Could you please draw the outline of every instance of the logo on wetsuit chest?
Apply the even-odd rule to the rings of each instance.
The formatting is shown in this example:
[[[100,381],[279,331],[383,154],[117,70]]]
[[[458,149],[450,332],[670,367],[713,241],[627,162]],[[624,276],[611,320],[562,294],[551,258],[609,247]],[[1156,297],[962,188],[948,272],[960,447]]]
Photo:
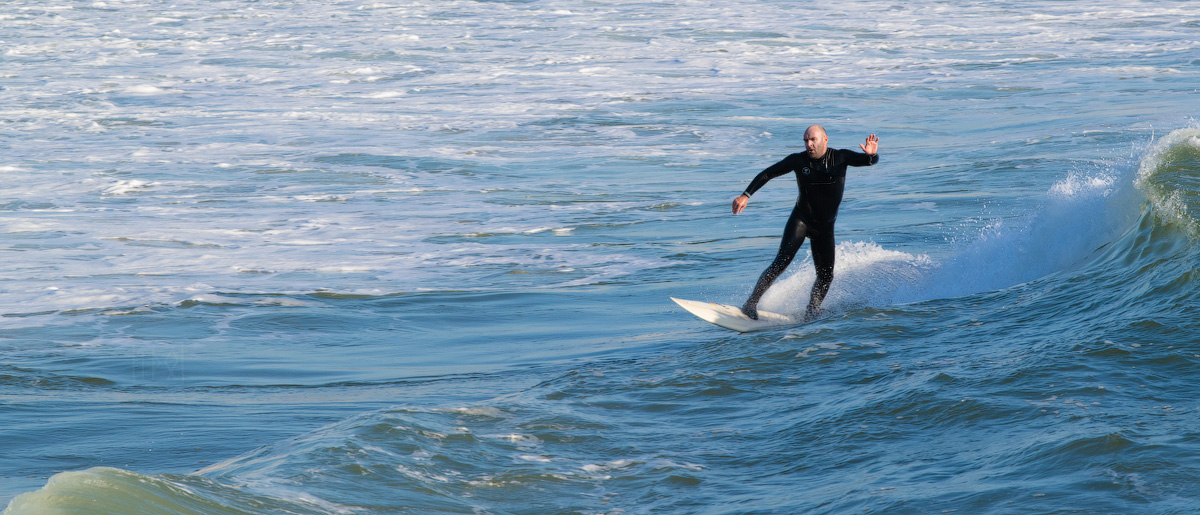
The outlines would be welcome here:
[[[830,184],[836,181],[831,169],[826,166],[822,166],[818,163],[803,167],[798,171],[803,178],[802,182],[806,184]]]
[[[830,171],[826,169],[824,170],[815,168],[807,167],[803,167],[801,173],[805,176],[811,176],[815,175],[820,176],[825,176],[829,175]]]

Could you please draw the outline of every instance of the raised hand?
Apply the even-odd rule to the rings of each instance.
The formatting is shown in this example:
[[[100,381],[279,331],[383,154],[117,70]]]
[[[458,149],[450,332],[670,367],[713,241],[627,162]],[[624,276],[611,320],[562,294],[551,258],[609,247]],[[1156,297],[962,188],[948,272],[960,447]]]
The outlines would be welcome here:
[[[878,137],[874,134],[870,134],[866,139],[865,144],[859,144],[860,148],[866,153],[870,155],[876,155],[878,148]]]

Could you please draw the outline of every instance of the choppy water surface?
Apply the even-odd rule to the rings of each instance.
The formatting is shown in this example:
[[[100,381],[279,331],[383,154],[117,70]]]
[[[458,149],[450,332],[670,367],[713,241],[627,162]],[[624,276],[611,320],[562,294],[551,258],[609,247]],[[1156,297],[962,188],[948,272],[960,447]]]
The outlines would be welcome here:
[[[1186,1],[1046,2],[647,2],[643,1],[9,2],[0,7],[0,252],[0,497],[10,513],[668,513],[1191,512],[1199,501],[1196,378],[1200,373],[1198,238],[1200,10]],[[739,336],[677,310],[668,295],[739,304],[772,254],[796,190],[788,177],[767,185],[740,217],[728,215],[728,203],[760,169],[802,146],[801,133],[813,122],[828,127],[834,148],[854,148],[870,132],[881,136],[881,164],[852,170],[839,222],[838,270],[826,307],[833,316],[810,325]],[[762,302],[770,311],[798,312],[806,305],[812,266],[799,259]]]

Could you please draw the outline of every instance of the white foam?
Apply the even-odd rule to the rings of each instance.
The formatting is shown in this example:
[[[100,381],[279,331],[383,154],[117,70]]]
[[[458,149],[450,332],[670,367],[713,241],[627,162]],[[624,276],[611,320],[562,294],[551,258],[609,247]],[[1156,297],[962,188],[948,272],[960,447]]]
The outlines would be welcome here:
[[[886,249],[872,242],[840,242],[835,249],[835,278],[823,304],[824,309],[841,310],[857,306],[887,304],[894,302],[896,293],[901,289],[920,282],[935,268],[935,264],[925,255],[915,255]],[[802,264],[799,259],[792,265],[796,270],[783,278],[764,295],[760,305],[762,309],[782,313],[802,313],[807,307],[815,275],[810,256]]]
[[[491,407],[465,407],[461,408],[455,408],[448,410],[453,413],[471,416],[479,416],[495,418],[499,418],[503,416],[503,412],[497,408]]]
[[[103,193],[107,195],[123,195],[148,189],[155,185],[155,183],[139,180],[121,180],[103,189]]]
[[[407,93],[403,91],[381,91],[379,92],[371,93],[363,96],[367,98],[383,99],[390,98],[396,98],[401,97],[406,95]]]
[[[518,448],[522,448],[524,449],[537,447],[542,444],[542,440],[533,435],[529,435],[516,433],[511,433],[507,434],[500,434],[484,435],[485,437],[494,439],[503,440],[516,444]]]
[[[789,149],[788,131],[818,103],[854,90],[891,100],[913,94],[918,109],[989,105],[999,124],[1026,122],[1030,98],[957,99],[956,95],[1017,85],[1065,94],[1062,106],[1035,104],[1050,118],[1072,120],[1081,130],[1125,122],[1136,133],[1155,119],[1079,118],[1071,98],[1092,90],[1096,77],[1152,76],[1155,81],[1177,81],[1188,69],[1152,56],[1195,54],[1200,42],[1177,35],[1190,14],[1183,6],[1116,0],[1101,7],[1046,4],[1035,13],[999,10],[981,18],[979,4],[950,9],[932,2],[912,2],[888,11],[862,11],[852,4],[826,5],[830,20],[857,20],[850,29],[823,28],[818,39],[787,2],[595,3],[453,2],[379,2],[311,4],[276,10],[252,10],[191,0],[159,5],[108,0],[91,3],[104,9],[63,9],[34,23],[30,13],[8,13],[0,115],[22,139],[1,167],[14,211],[0,221],[0,230],[29,248],[12,254],[0,308],[7,312],[92,307],[111,290],[111,309],[178,301],[197,280],[214,286],[210,292],[399,291],[510,288],[514,277],[535,288],[598,284],[680,262],[647,245],[609,246],[610,237],[636,225],[657,230],[704,215],[711,191],[745,181],[720,171]],[[898,136],[956,120],[913,118],[889,101],[885,107],[845,102],[844,126],[882,119],[910,119],[903,127],[886,127]],[[850,304],[885,294],[853,280],[872,272],[844,269],[833,294]],[[898,207],[904,216],[952,212],[954,201],[920,199]],[[1020,139],[1038,142],[1064,133],[1061,123],[1021,130]],[[1094,177],[1058,186],[1055,195],[1086,195],[1097,187]],[[1014,219],[984,235],[989,242],[1019,229]],[[22,297],[49,285],[63,286],[59,295]],[[878,253],[874,266],[905,268],[892,261]],[[503,235],[464,244],[461,235]],[[1136,64],[1109,56],[1150,55]],[[1171,92],[1170,84],[1155,82],[1161,95]],[[868,251],[838,247],[849,256]]]
[[[133,86],[125,87],[124,91],[128,93],[151,95],[161,95],[175,93],[180,93],[180,90],[165,89],[152,85],[137,85]]]
[[[586,464],[581,466],[581,470],[591,473],[602,472],[627,468],[637,463],[635,461],[627,459],[621,459],[608,462],[596,464]]]
[[[1020,218],[996,221],[985,227],[976,238],[961,242],[959,251],[942,262],[922,281],[898,296],[905,300],[951,297],[1013,286],[1080,264],[1095,251],[1110,242],[1132,222],[1137,213],[1137,200],[1132,194],[1132,182],[1106,171],[1072,173],[1049,188],[1044,201],[1034,212]]]
[[[1137,212],[1128,177],[1122,179],[1110,171],[1073,172],[1051,185],[1037,210],[1021,218],[995,221],[983,227],[977,236],[958,242],[958,251],[939,261],[885,249],[872,243],[842,242],[836,248],[835,279],[823,305],[823,309],[837,311],[864,305],[879,305],[951,297],[1014,286],[1075,265],[1115,238],[1131,221]],[[762,300],[761,308],[783,313],[801,313],[806,308],[815,273],[810,256],[769,290]]]
[[[215,305],[236,305],[247,304],[247,302],[239,298],[224,296],[213,294],[204,294],[191,297],[179,303],[190,302]]]
[[[1079,195],[1097,194],[1101,196],[1106,196],[1111,192],[1115,182],[1115,178],[1110,176],[1085,176],[1078,174],[1071,174],[1065,179],[1054,184],[1050,190],[1051,196],[1066,199]]]
[[[1170,148],[1177,146],[1184,145],[1200,148],[1200,129],[1192,128],[1174,130],[1155,141],[1139,164],[1136,178],[1140,186],[1162,167],[1164,157]]]

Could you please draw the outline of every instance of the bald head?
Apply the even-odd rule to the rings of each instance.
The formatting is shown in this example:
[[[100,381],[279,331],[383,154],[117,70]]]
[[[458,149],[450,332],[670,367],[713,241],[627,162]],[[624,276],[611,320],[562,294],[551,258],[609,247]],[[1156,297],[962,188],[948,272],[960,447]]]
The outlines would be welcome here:
[[[828,137],[824,128],[819,125],[812,125],[805,130],[804,137],[805,145],[810,157],[817,159],[823,157],[828,148]]]

